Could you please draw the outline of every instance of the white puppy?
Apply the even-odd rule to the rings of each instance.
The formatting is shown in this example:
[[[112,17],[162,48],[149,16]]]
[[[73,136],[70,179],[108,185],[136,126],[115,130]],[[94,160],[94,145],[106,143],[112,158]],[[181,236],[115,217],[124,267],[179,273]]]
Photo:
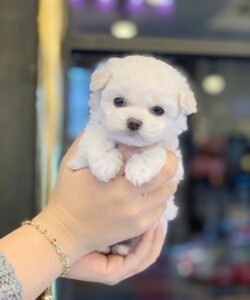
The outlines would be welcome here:
[[[99,180],[107,182],[116,176],[123,164],[121,153],[116,148],[117,144],[125,144],[131,146],[142,147],[143,151],[131,157],[125,165],[125,175],[128,180],[135,185],[140,185],[149,181],[160,172],[167,159],[166,150],[174,150],[179,159],[178,172],[172,180],[178,182],[183,178],[182,158],[179,149],[178,136],[187,128],[186,115],[196,112],[196,102],[186,78],[175,69],[164,62],[154,58],[136,55],[123,58],[111,58],[101,67],[92,74],[90,85],[91,94],[89,99],[90,111],[90,118],[83,135],[80,140],[77,152],[69,163],[69,167],[73,170],[89,167],[91,171]],[[112,252],[125,256],[131,249],[133,242],[114,245],[107,249],[102,249],[105,253]],[[170,199],[165,213],[162,218],[165,222],[165,231],[167,231],[167,222],[176,217],[177,209],[172,199]]]

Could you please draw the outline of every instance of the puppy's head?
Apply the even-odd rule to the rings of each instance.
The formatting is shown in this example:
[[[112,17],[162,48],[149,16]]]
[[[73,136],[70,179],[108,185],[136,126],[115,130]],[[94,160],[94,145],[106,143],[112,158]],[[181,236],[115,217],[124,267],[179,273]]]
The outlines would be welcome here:
[[[193,94],[185,78],[171,66],[161,61],[151,57],[137,56],[129,56],[124,58],[115,58],[109,59],[105,65],[93,73],[91,78],[90,89],[92,93],[99,95],[99,105],[95,105],[95,110],[99,110],[98,115],[102,117],[97,122],[101,122],[109,135],[117,142],[137,146],[149,145],[161,141],[168,132],[174,125],[174,123],[181,114],[186,115],[196,112],[196,102]]]

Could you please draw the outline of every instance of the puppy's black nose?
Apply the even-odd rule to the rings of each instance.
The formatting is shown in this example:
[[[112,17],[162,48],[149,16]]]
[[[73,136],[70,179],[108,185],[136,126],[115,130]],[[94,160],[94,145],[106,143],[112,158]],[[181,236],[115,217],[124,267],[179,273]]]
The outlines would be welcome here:
[[[127,121],[127,126],[131,131],[135,131],[137,130],[141,127],[142,123],[142,121],[132,118],[129,118]]]

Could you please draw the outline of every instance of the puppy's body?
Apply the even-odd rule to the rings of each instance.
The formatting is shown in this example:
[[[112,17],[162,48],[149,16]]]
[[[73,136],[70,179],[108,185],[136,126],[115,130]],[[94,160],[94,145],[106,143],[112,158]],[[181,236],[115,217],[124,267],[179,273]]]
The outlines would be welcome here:
[[[183,176],[182,160],[179,145],[178,136],[187,129],[186,115],[196,111],[196,103],[192,92],[185,78],[172,67],[165,63],[152,57],[136,56],[129,56],[121,59],[115,58],[109,60],[104,66],[93,73],[90,86],[91,92],[89,103],[90,107],[90,118],[84,134],[81,138],[77,152],[69,164],[70,168],[74,170],[85,167],[89,167],[92,173],[100,180],[107,182],[116,176],[123,164],[121,153],[116,148],[117,144],[124,144],[141,148],[140,153],[133,155],[125,165],[125,177],[136,186],[149,181],[160,172],[167,159],[166,150],[172,150],[177,154],[179,161],[177,173],[172,180],[177,182],[181,180]],[[172,199],[169,199],[165,215],[161,218],[165,220],[167,231],[167,222],[176,216],[177,210]],[[131,247],[131,243],[116,245],[102,251],[126,255]]]

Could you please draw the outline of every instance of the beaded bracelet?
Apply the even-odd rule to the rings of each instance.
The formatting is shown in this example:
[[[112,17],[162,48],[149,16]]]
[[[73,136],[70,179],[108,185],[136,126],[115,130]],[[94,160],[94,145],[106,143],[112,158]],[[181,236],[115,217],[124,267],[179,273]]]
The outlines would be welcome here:
[[[59,254],[61,262],[62,262],[63,266],[63,270],[61,276],[61,277],[65,277],[69,271],[70,269],[70,265],[69,260],[65,254],[62,247],[59,244],[55,238],[50,235],[46,229],[42,228],[43,227],[39,224],[35,222],[31,221],[26,221],[22,222],[22,225],[28,225],[32,226],[37,229],[40,233],[42,233],[49,242],[54,246],[57,253]]]

